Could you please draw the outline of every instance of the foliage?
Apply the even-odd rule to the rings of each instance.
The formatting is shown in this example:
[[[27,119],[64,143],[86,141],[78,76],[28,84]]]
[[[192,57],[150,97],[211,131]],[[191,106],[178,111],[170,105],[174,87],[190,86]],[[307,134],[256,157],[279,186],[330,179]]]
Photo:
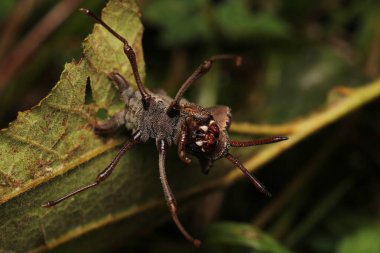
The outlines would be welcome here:
[[[242,252],[254,252],[261,253],[259,252],[276,253],[290,253],[290,251],[285,248],[277,243],[273,238],[254,227],[246,224],[232,223],[219,223],[209,227],[206,231],[205,237],[207,238],[204,243],[205,251],[208,252],[236,252],[236,248],[240,247]]]
[[[371,226],[361,228],[352,235],[348,236],[339,243],[337,251],[339,253],[353,252],[374,253],[380,251],[380,244],[378,238],[379,233],[380,235],[380,229],[379,225]]]
[[[198,0],[196,1],[185,1],[166,0],[152,2],[144,8],[144,17],[155,26],[162,28],[162,32],[160,36],[163,43],[168,46],[176,46],[193,42],[214,42],[219,33],[228,40],[234,40],[266,38],[283,38],[289,36],[289,28],[286,22],[267,10],[260,10],[255,13],[251,12],[250,7],[250,2],[245,0],[231,0],[223,1],[215,6],[209,1]]]

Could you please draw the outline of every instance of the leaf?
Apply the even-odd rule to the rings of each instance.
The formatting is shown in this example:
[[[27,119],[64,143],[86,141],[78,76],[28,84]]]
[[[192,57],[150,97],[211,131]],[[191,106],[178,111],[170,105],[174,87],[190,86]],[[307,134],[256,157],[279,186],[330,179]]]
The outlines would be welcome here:
[[[283,20],[271,13],[266,11],[258,11],[257,13],[253,13],[250,9],[250,5],[249,1],[243,0],[235,0],[233,1],[226,1],[217,8],[215,20],[221,32],[228,38],[237,40],[246,38],[255,37],[258,39],[269,38],[271,39],[288,38],[291,32],[288,24]]]
[[[224,222],[222,223],[216,223],[208,228],[204,237],[204,246],[208,249],[204,252],[236,252],[237,247],[243,248],[242,252],[251,252],[282,253],[287,253],[291,252],[283,246],[278,243],[275,239],[253,226],[248,224],[240,223]]]
[[[338,245],[337,250],[338,253],[371,253],[380,252],[380,244],[379,240],[380,228],[380,224],[370,226],[361,228],[355,234],[348,236],[341,241]]]
[[[50,94],[35,107],[28,111],[19,113],[17,120],[11,123],[7,129],[0,130],[0,228],[2,232],[0,239],[0,251],[8,251],[23,252],[33,250],[40,251],[60,244],[110,221],[110,216],[132,207],[146,196],[153,196],[136,191],[142,182],[150,183],[149,175],[140,170],[135,173],[134,165],[138,168],[149,165],[150,161],[143,162],[143,157],[131,151],[119,166],[129,170],[117,170],[113,176],[114,181],[106,182],[101,188],[86,192],[54,208],[49,209],[41,208],[42,203],[61,196],[85,184],[91,183],[98,172],[110,162],[123,138],[103,138],[94,134],[91,123],[98,109],[106,108],[118,101],[118,95],[106,75],[113,70],[123,74],[130,82],[134,83],[127,59],[123,53],[122,44],[97,24],[93,32],[84,43],[84,58],[78,62],[67,63],[59,81]],[[134,1],[110,1],[102,15],[105,21],[128,39],[135,50],[139,63],[140,73],[144,74],[144,65],[141,44],[142,28],[139,11]],[[89,105],[85,103],[87,77],[90,77],[92,95],[94,103]],[[156,184],[150,184],[154,187],[160,187]],[[90,26],[93,20],[88,19]],[[67,173],[73,169],[75,173]],[[108,198],[111,194],[116,198]],[[64,177],[59,176],[66,173]]]
[[[4,17],[9,10],[15,3],[14,1],[4,0],[6,1],[1,1],[0,6],[0,14],[3,19]]]
[[[199,0],[187,1],[165,0],[153,1],[144,7],[144,18],[155,26],[159,26],[162,30],[160,34],[161,40],[164,45],[170,46],[188,43],[195,41],[208,41],[212,36],[212,27],[208,26],[209,18],[206,14],[208,2],[207,1]]]
[[[153,1],[144,7],[144,18],[154,26],[161,28],[160,38],[164,45],[169,46],[175,46],[192,42],[213,42],[215,45],[215,38],[220,33],[230,40],[235,40],[251,38],[262,39],[288,39],[291,32],[290,26],[285,21],[268,11],[259,11],[255,14],[251,9],[252,3],[245,0],[223,1],[216,4],[211,2],[199,0],[187,1],[162,0],[158,1]]]

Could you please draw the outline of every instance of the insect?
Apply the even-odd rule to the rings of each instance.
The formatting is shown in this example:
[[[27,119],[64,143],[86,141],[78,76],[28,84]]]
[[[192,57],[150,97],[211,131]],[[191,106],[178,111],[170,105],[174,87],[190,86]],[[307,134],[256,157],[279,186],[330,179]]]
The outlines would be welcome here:
[[[159,173],[165,199],[172,218],[177,227],[184,237],[196,246],[200,246],[200,240],[196,239],[189,234],[178,218],[176,201],[167,179],[165,163],[168,148],[173,145],[177,145],[179,158],[185,163],[190,163],[191,160],[188,155],[192,155],[199,159],[204,174],[208,173],[214,161],[225,158],[240,169],[259,191],[269,196],[271,195],[262,184],[233,156],[229,152],[230,147],[245,147],[273,143],[285,140],[288,137],[278,136],[249,141],[230,140],[228,132],[231,120],[230,108],[226,106],[216,106],[208,108],[204,108],[196,104],[189,102],[182,97],[191,85],[209,71],[215,61],[224,60],[234,60],[237,66],[241,64],[241,57],[234,55],[217,55],[205,60],[183,84],[173,99],[163,94],[153,93],[145,88],[141,80],[134,51],[126,39],[113,30],[90,10],[81,8],[81,12],[94,19],[102,26],[123,43],[125,54],[129,60],[138,89],[138,92],[131,88],[126,80],[118,73],[110,73],[109,76],[119,91],[122,100],[125,104],[125,108],[109,119],[95,124],[95,128],[100,132],[114,130],[124,125],[127,129],[132,131],[132,138],[126,142],[116,156],[106,168],[100,172],[93,183],[82,187],[58,199],[44,203],[42,207],[51,207],[83,191],[96,186],[108,178],[123,155],[135,144],[144,143],[151,139],[155,140],[159,158]]]

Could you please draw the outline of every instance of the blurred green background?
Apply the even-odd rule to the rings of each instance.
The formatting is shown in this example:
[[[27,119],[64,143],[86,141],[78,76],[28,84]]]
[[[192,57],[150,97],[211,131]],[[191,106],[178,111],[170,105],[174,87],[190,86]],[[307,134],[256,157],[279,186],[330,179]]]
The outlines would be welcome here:
[[[233,111],[233,121],[278,124],[299,119],[322,109],[328,100],[334,99],[330,90],[337,86],[356,87],[380,77],[380,1],[372,0],[286,1],[212,0],[179,1],[175,0],[140,0],[142,19],[145,28],[143,40],[147,77],[145,83],[148,88],[162,88],[173,96],[186,78],[205,59],[214,54],[233,53],[243,56],[243,64],[239,69],[228,62],[219,63],[187,94],[187,98],[204,106],[219,104],[229,105]],[[308,138],[260,170],[258,177],[273,193],[271,200],[261,195],[249,182],[242,180],[222,192],[213,193],[195,205],[190,205],[183,217],[192,230],[202,235],[205,245],[204,252],[380,252],[380,101],[377,100]],[[78,7],[88,7],[99,13],[105,3],[99,1],[1,0],[0,8],[0,127],[4,128],[17,117],[17,112],[29,109],[47,95],[58,79],[65,62],[81,58],[81,42],[92,30],[93,22],[79,13]],[[133,243],[121,241],[104,250],[115,252],[188,252],[195,251],[181,236],[172,224],[168,223],[159,227],[141,228]],[[47,33],[47,37],[24,60],[25,50],[18,51],[18,46],[49,12],[61,4],[64,8],[60,12],[63,21]],[[242,161],[253,151],[249,149],[238,151]],[[91,240],[91,232],[83,240]],[[245,139],[253,137],[238,136]]]

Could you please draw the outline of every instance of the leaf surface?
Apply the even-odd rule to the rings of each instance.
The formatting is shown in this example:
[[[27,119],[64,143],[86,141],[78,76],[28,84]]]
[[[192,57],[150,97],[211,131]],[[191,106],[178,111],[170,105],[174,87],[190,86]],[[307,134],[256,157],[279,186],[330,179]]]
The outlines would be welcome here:
[[[100,188],[85,192],[53,208],[41,208],[42,203],[61,196],[83,185],[93,182],[96,176],[112,159],[121,143],[125,140],[125,134],[104,137],[96,135],[91,124],[98,110],[104,108],[111,114],[121,107],[117,93],[106,75],[112,71],[116,71],[124,75],[134,85],[130,68],[122,49],[123,45],[99,25],[95,25],[93,33],[87,37],[83,45],[84,57],[80,61],[66,64],[58,82],[49,95],[30,111],[20,112],[16,120],[0,132],[0,214],[0,252],[13,252],[40,251],[58,245],[115,219],[111,217],[133,207],[146,196],[154,196],[154,189],[152,194],[145,194],[143,190],[149,191],[147,187],[138,192],[141,182],[150,183],[149,174],[136,169],[154,164],[155,159],[146,159],[132,150],[119,165],[109,182],[105,182]],[[139,10],[134,1],[110,1],[102,14],[102,19],[129,40],[137,55],[140,71],[144,78],[144,65],[141,45],[142,29]],[[88,104],[86,101],[86,84],[90,86],[93,103]],[[159,187],[158,183],[152,183],[152,187]],[[89,19],[89,26],[94,21]]]
[[[259,229],[249,224],[228,222],[219,222],[221,223],[216,223],[209,227],[206,231],[204,242],[207,252],[240,252],[236,249],[241,248],[241,252],[250,252],[283,253],[288,253],[292,252],[280,244],[272,237]]]

